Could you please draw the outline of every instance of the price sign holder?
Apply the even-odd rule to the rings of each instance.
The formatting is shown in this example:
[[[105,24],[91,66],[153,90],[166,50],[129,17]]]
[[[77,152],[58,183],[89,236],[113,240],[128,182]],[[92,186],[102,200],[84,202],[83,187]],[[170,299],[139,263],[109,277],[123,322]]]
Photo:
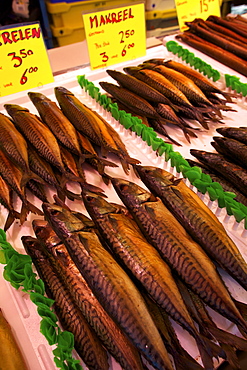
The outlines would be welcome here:
[[[188,29],[188,26],[184,22],[191,22],[196,18],[200,18],[205,20],[211,15],[219,16],[221,15],[220,11],[220,7],[219,0],[192,0],[194,1],[188,0],[175,0],[176,7],[179,26],[181,31],[184,31]]]
[[[40,86],[54,81],[54,80],[41,30],[39,22],[30,22],[5,26],[0,28],[0,97],[5,96]]]
[[[105,9],[95,12],[82,14],[84,26],[90,61],[91,69],[94,70],[107,67],[119,63],[135,59],[146,55],[146,34],[145,11],[145,6],[143,2],[111,9]]]

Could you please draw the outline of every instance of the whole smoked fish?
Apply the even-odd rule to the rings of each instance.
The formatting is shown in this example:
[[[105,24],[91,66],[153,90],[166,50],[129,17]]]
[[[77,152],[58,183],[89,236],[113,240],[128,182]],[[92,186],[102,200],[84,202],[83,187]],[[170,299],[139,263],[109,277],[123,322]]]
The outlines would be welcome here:
[[[144,183],[152,193],[159,197],[166,206],[178,220],[198,244],[224,269],[232,276],[247,290],[247,265],[236,245],[228,235],[222,224],[214,214],[203,202],[181,179],[177,179],[168,172],[162,169],[149,166],[143,166],[137,165],[135,169]]]
[[[85,279],[95,295],[109,315],[114,319],[134,344],[154,367],[161,370],[168,369],[172,370],[173,367],[158,331],[138,290],[125,272],[101,244],[96,234],[92,232],[82,232],[78,233],[74,233],[63,240],[67,248],[77,267]],[[56,222],[55,217],[49,204],[43,204],[43,209],[48,220],[55,228]]]
[[[108,370],[109,368],[107,354],[100,341],[87,322],[79,309],[71,297],[70,290],[66,288],[62,282],[56,269],[56,262],[54,257],[47,254],[40,241],[35,238],[27,236],[22,236],[22,243],[28,255],[30,255],[40,277],[43,281],[45,285],[45,290],[49,297],[55,301],[54,304],[55,311],[64,329],[73,333],[75,342],[75,348],[82,359],[90,370]]]
[[[136,184],[123,179],[112,178],[112,183],[121,200],[129,210],[138,224],[142,231],[151,243],[158,249],[162,256],[167,262],[178,274],[182,280],[212,308],[216,310],[240,327],[246,334],[247,328],[247,324],[236,307],[231,297],[213,263],[197,243],[193,241],[182,226],[164,205],[161,200]]]

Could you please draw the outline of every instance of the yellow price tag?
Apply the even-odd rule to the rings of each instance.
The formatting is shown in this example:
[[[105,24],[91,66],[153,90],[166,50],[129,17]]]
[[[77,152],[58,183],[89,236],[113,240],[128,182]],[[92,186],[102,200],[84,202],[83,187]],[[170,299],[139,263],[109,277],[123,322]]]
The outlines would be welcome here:
[[[90,59],[91,69],[93,70],[101,68],[105,68],[111,65],[130,60],[146,55],[146,39],[145,16],[145,10],[144,3],[140,3],[133,5],[100,11],[91,13],[83,14],[83,20]]]
[[[32,23],[9,26],[0,28],[0,97],[40,86],[54,81],[54,79],[47,54],[40,26],[38,22],[36,23]]]
[[[184,22],[191,22],[196,18],[200,18],[205,20],[211,15],[219,16],[221,15],[220,11],[220,7],[219,0],[193,0],[195,1],[187,0],[175,0],[176,7],[179,26],[181,31],[184,31],[188,29],[188,26]]]

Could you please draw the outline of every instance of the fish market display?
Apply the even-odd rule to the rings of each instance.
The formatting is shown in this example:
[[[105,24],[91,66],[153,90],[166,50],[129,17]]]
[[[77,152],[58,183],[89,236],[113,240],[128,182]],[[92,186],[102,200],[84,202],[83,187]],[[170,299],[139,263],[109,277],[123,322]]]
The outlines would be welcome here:
[[[247,50],[246,46],[247,30],[246,23],[243,17],[226,17],[226,19],[210,15],[207,20],[199,19],[195,19],[194,21],[185,23],[189,26],[189,30],[186,31],[177,35],[176,38],[220,62],[242,74],[247,77]]]
[[[157,58],[148,60],[137,66],[125,67],[123,72],[112,70],[107,70],[107,72],[118,84],[102,81],[99,84],[119,105],[121,109],[125,109],[132,114],[148,120],[148,124],[156,131],[172,142],[176,145],[181,145],[172,136],[167,133],[166,126],[176,127],[181,129],[188,142],[193,138],[197,138],[196,132],[199,128],[192,121],[199,123],[205,130],[209,129],[210,122],[220,122],[222,115],[221,111],[235,111],[225,103],[233,103],[232,99],[233,95],[222,92],[199,73],[179,63],[174,63]],[[218,97],[220,93],[223,97]]]
[[[246,290],[246,261],[217,218],[193,192],[179,179],[159,168],[142,165],[140,158],[127,150],[128,140],[124,141],[108,122],[64,87],[59,86],[54,89],[55,101],[38,92],[29,92],[27,95],[37,112],[17,104],[4,104],[8,115],[0,114],[0,203],[9,211],[3,227],[11,233],[13,222],[31,229],[21,239],[26,253],[30,255],[37,271],[45,284],[46,294],[55,301],[54,308],[63,329],[73,332],[77,354],[90,370],[114,370],[112,361],[116,361],[123,370],[155,370],[215,369],[219,361],[227,360],[235,370],[240,369],[236,353],[239,349],[247,352],[247,338],[246,304],[233,298],[218,270],[218,265]],[[147,60],[137,66],[126,67],[123,72],[108,70],[108,74],[118,85],[102,81],[98,83],[122,109],[136,116],[163,136],[166,142],[180,146],[178,137],[181,133],[188,142],[200,140],[200,133],[207,135],[210,129],[221,124],[226,112],[236,112],[231,106],[236,95],[221,91],[197,72],[182,65],[156,58]],[[217,316],[236,326],[237,334],[230,334],[218,325]],[[230,153],[230,148],[223,145],[225,141],[214,137],[215,146]],[[234,154],[237,150],[245,161],[244,143],[237,146],[231,146]],[[180,340],[183,335],[193,343],[193,354]],[[180,134],[170,135],[172,127]],[[131,134],[132,148],[136,137]]]
[[[10,212],[4,228],[6,231],[16,219],[20,219],[20,223],[23,224],[29,212],[37,213],[41,215],[42,211],[28,201],[26,194],[26,189],[43,202],[48,201],[45,185],[55,188],[58,196],[64,201],[66,197],[71,200],[80,199],[81,195],[68,189],[68,184],[73,182],[78,184],[81,188],[87,187],[90,191],[102,193],[102,189],[87,182],[83,168],[84,162],[88,163],[101,175],[104,182],[108,185],[109,179],[104,167],[117,167],[117,164],[99,156],[95,147],[95,142],[99,145],[101,141],[103,154],[106,155],[109,150],[113,151],[115,155],[120,155],[125,171],[128,172],[130,163],[135,164],[139,161],[130,157],[121,139],[114,129],[95,112],[85,107],[88,131],[95,132],[95,138],[86,136],[74,126],[64,114],[57,104],[41,93],[29,92],[28,95],[38,111],[40,117],[32,113],[25,107],[14,104],[5,104],[5,108],[10,117],[0,113],[0,170],[2,186],[0,197],[2,203]],[[12,193],[16,193],[21,200],[23,205],[21,210],[17,209],[12,199]],[[56,88],[57,95],[65,94],[62,88]],[[62,105],[66,107],[66,95],[61,95],[65,97],[65,101]],[[70,97],[70,93],[66,88],[66,93]],[[103,141],[107,148],[103,148]]]
[[[213,263],[199,245],[191,239],[173,215],[163,204],[158,198],[153,198],[152,194],[144,189],[133,183],[123,179],[114,178],[112,181],[113,185],[122,201],[130,211],[136,221],[144,234],[160,253],[170,266],[193,291],[197,294],[211,307],[219,312],[237,325],[246,333],[247,329],[247,324],[241,315],[231,298],[224,284]]]

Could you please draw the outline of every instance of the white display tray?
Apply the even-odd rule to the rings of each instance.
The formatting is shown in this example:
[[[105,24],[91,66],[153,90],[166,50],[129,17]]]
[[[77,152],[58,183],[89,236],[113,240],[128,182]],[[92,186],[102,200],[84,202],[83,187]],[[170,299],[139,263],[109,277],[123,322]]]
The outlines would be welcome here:
[[[4,280],[1,273],[0,280],[0,307],[3,311],[4,315],[11,325],[15,335],[21,347],[30,370],[51,370],[56,369],[53,359],[52,347],[47,344],[46,340],[39,331],[40,318],[36,312],[36,307],[30,300],[28,295],[11,287],[9,283]],[[64,86],[82,99],[84,103],[97,110],[109,121],[118,132],[123,140],[131,156],[139,159],[143,165],[152,165],[173,171],[163,158],[156,155],[141,138],[126,130],[106,113],[90,98],[81,91],[76,79],[77,75],[86,75],[87,80],[93,81],[97,87],[101,80],[114,82],[107,74],[105,70],[96,71],[92,72],[89,67],[62,74],[55,77],[55,82],[40,88],[29,90],[41,92],[55,101],[54,86]],[[206,194],[203,199],[216,214],[238,246],[247,262],[246,239],[247,234],[242,223],[237,224],[233,217],[229,217],[224,209],[218,209],[216,202],[211,202]],[[208,131],[202,129],[198,134],[198,139],[192,139],[189,146],[181,132],[176,132],[174,128],[168,127],[168,132],[184,146],[174,148],[187,158],[191,157],[189,153],[189,148],[213,150],[210,144],[211,137],[216,134],[215,129],[220,125],[213,123]],[[17,220],[7,232],[7,239],[18,252],[25,253],[20,239],[22,235],[34,235],[31,225],[32,220],[40,217],[30,213],[27,220],[22,227]],[[234,106],[237,111],[224,114],[225,125],[236,126],[246,125],[246,106],[240,102]],[[30,101],[25,91],[0,99],[0,111],[7,114],[3,107],[5,103],[13,103],[25,106],[32,112],[37,114],[36,109]],[[86,170],[87,181],[103,188],[111,202],[122,203],[111,186],[107,186],[102,182],[101,178],[95,171],[91,171],[88,166]],[[128,65],[137,65],[147,59],[167,57],[169,54],[163,46],[159,46],[147,50],[147,56],[110,68],[119,70]],[[182,345],[189,351],[192,356],[200,361],[198,351],[191,336],[178,325],[173,323]],[[221,274],[234,297],[243,302],[247,303],[247,293],[237,283],[226,274]],[[124,172],[119,164],[118,168],[106,168],[106,172],[111,176],[127,178],[140,184],[145,187],[136,177],[132,169],[128,177]],[[238,328],[220,315],[213,313],[212,315],[219,326],[239,335]],[[87,213],[82,203],[78,201],[66,202],[72,209]],[[3,228],[7,213],[4,207],[0,205],[0,227]],[[119,370],[122,368],[112,359],[110,370]],[[31,198],[38,207],[42,204],[35,197]],[[53,192],[50,192],[50,200],[52,201]],[[0,265],[1,272],[4,265]],[[174,175],[179,176],[175,171]],[[214,363],[216,368],[218,363]]]

